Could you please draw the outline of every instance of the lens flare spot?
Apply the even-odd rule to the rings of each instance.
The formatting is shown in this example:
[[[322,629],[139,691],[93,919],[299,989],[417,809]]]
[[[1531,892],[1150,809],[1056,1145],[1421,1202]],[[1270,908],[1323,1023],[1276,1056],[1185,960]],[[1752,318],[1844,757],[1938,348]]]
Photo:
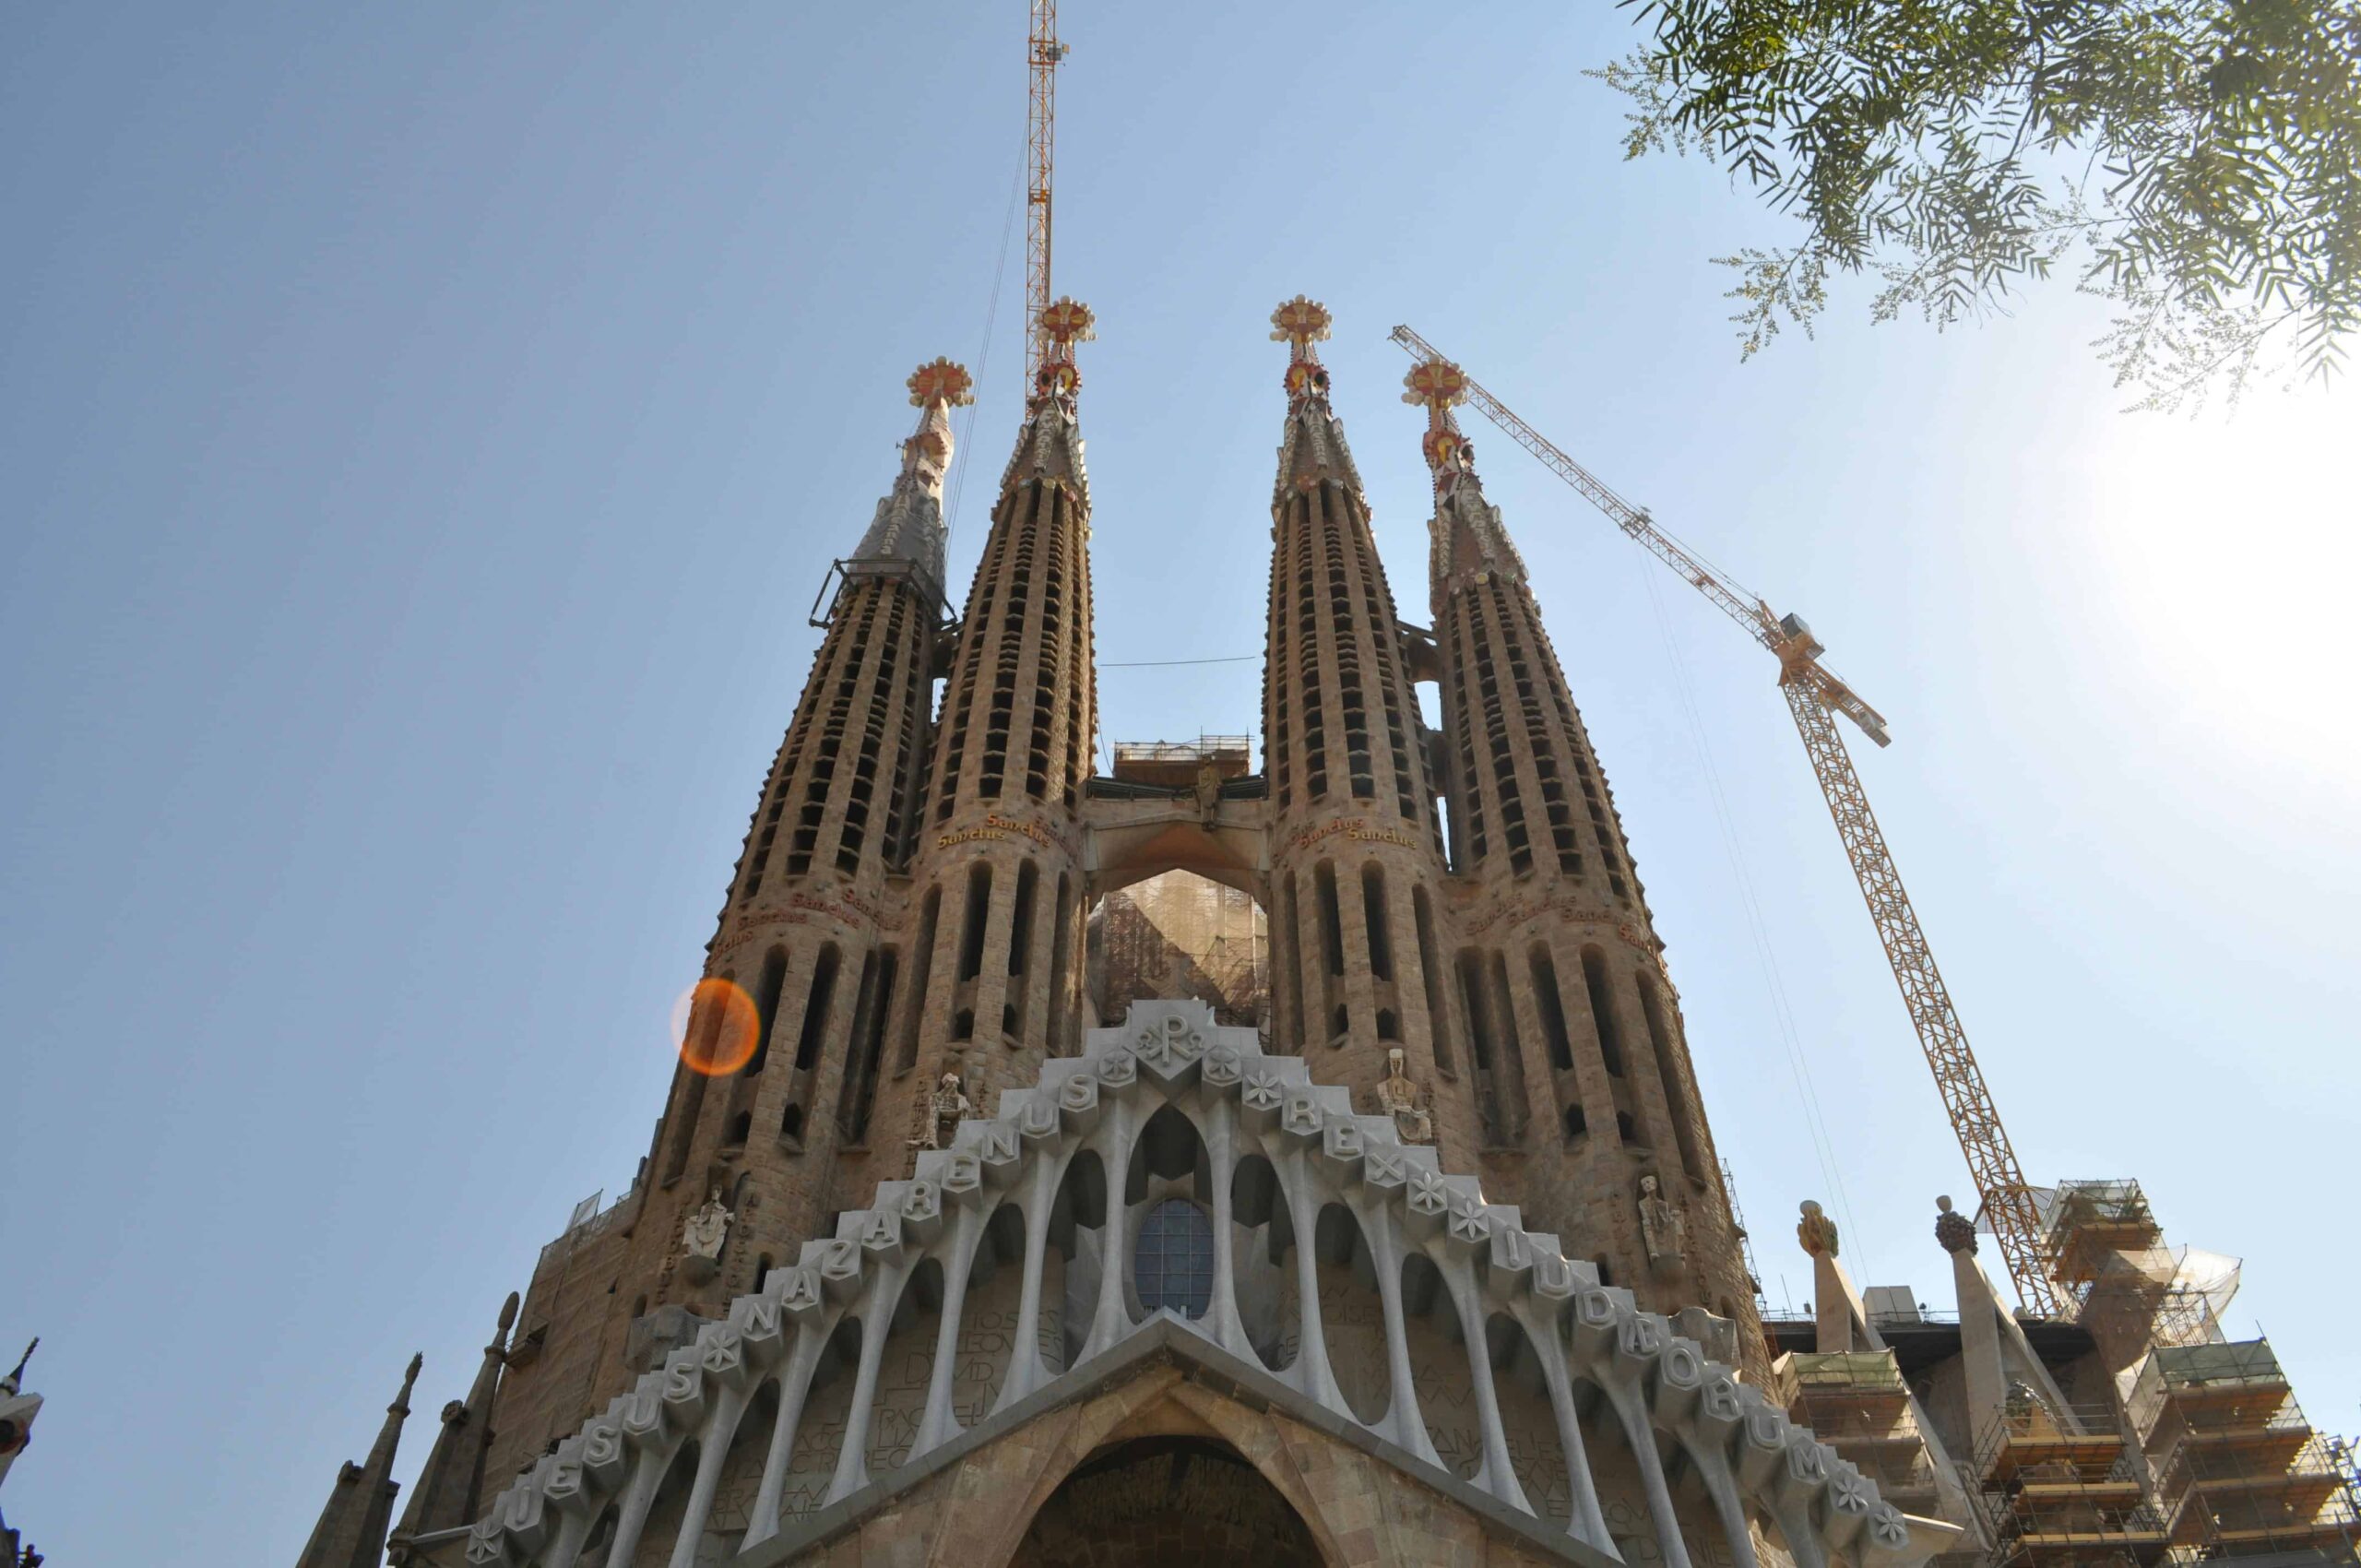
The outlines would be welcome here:
[[[742,1069],[754,1054],[760,1026],[759,1012],[748,993],[727,979],[710,978],[701,980],[682,994],[672,1009],[670,1036],[684,1065],[706,1076],[726,1075]]]

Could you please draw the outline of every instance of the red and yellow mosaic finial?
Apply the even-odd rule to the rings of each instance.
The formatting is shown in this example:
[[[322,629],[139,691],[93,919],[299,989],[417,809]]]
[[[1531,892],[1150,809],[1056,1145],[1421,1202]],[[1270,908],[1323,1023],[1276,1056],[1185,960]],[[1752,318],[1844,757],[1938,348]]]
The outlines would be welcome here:
[[[1323,304],[1300,294],[1280,304],[1271,315],[1271,339],[1287,341],[1291,357],[1282,383],[1292,403],[1299,403],[1312,394],[1325,398],[1329,380],[1312,345],[1330,337],[1333,316]]]
[[[1073,343],[1095,339],[1095,315],[1088,306],[1069,297],[1062,296],[1044,308],[1040,319],[1044,333],[1055,348],[1070,350]]]
[[[1418,362],[1406,375],[1403,401],[1427,408],[1429,426],[1421,445],[1440,493],[1453,476],[1472,472],[1472,445],[1458,429],[1449,410],[1467,398],[1467,376],[1456,364],[1438,359]]]
[[[1279,305],[1271,315],[1271,339],[1288,341],[1293,359],[1317,359],[1311,344],[1330,338],[1333,317],[1324,304],[1299,294]]]
[[[1405,377],[1404,402],[1425,405],[1436,412],[1465,401],[1467,382],[1465,373],[1453,363],[1441,360],[1429,360],[1414,365]]]
[[[1087,305],[1063,295],[1042,309],[1038,322],[1048,344],[1043,361],[1036,377],[1035,400],[1070,398],[1079,387],[1079,374],[1074,362],[1074,344],[1095,339],[1095,315]]]
[[[944,358],[939,358],[919,367],[907,382],[911,405],[923,409],[940,401],[955,407],[970,405],[974,400],[972,378],[965,367]]]

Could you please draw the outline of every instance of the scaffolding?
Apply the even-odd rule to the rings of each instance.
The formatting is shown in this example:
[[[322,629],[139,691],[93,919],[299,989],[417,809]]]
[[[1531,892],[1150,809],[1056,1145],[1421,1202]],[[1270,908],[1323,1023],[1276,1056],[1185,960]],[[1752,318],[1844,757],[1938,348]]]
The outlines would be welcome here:
[[[2115,1408],[2107,1404],[2053,1406],[2020,1384],[2011,1390],[2001,1414],[1976,1440],[1974,1467],[1980,1479],[1982,1505],[1994,1544],[1990,1563],[1996,1568],[2086,1568],[2094,1564],[2154,1564],[2173,1555],[2174,1535],[2168,1520],[2147,1491],[2138,1454],[2126,1443]]]
[[[1931,1516],[1940,1511],[1936,1471],[1905,1381],[1892,1349],[1833,1352],[1788,1351],[1773,1362],[1767,1395],[1876,1484],[1881,1496],[1907,1513]]]
[[[1201,735],[1193,742],[1140,742],[1113,743],[1112,776],[1121,781],[1183,790],[1194,787],[1202,768],[1210,764],[1224,782],[1246,775],[1252,761],[1252,738],[1244,735]]]
[[[2127,1420],[2140,1445],[2160,1508],[2175,1522],[2175,1543],[2193,1561],[2308,1550],[2340,1563],[2355,1562],[2361,1525],[2348,1449],[2318,1433],[2308,1421],[2267,1339],[2156,1348],[2136,1371],[2125,1399]]]
[[[2221,1319],[2239,1287],[2239,1261],[2195,1247],[2169,1247],[2136,1181],[2067,1182],[2051,1191],[2044,1206],[2044,1239],[2055,1279],[2075,1321],[2091,1333],[2116,1370],[2128,1366],[2153,1346],[2195,1346],[2224,1341]]]
[[[1108,895],[1091,917],[1087,952],[1093,999],[1100,1018],[1121,1018],[1133,1000],[1192,998],[1211,1004],[1219,1024],[1258,1028],[1267,1008],[1269,991],[1268,939],[1264,913],[1248,894],[1185,872],[1169,872]]]

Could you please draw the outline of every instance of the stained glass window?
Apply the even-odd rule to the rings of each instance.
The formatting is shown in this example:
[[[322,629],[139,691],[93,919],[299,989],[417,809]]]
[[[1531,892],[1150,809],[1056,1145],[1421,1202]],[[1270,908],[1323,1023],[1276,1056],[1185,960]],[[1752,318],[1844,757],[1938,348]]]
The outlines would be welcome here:
[[[1210,1301],[1214,1263],[1211,1225],[1203,1211],[1188,1200],[1166,1199],[1152,1207],[1142,1221],[1135,1253],[1135,1283],[1144,1309],[1150,1313],[1168,1306],[1190,1319],[1204,1316]]]

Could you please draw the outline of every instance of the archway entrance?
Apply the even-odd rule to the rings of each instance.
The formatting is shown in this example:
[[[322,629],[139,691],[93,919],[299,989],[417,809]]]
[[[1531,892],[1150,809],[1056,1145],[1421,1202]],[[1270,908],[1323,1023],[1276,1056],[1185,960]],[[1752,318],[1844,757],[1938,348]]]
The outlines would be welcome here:
[[[1229,1445],[1197,1437],[1164,1436],[1126,1441],[1093,1455],[1068,1476],[1038,1512],[1011,1562],[1011,1568],[1101,1568],[1109,1562],[1156,1568],[1322,1568],[1323,1560],[1304,1522],[1276,1489]]]

